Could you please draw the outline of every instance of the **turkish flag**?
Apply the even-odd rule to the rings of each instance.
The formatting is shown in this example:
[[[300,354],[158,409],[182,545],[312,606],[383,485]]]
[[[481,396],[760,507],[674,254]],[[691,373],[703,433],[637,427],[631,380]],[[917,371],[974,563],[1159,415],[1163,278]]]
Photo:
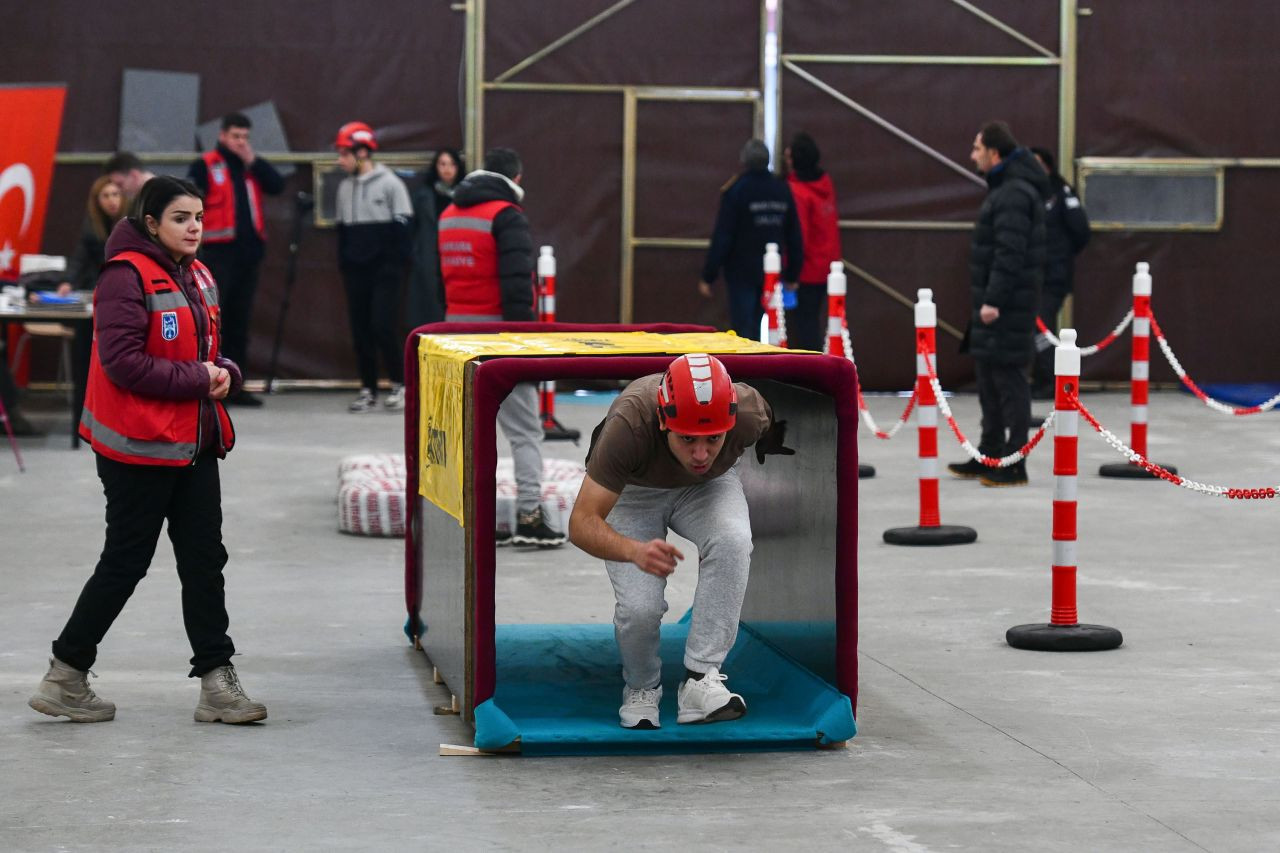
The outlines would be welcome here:
[[[0,277],[16,277],[20,254],[39,253],[65,97],[65,87],[60,85],[0,85]]]

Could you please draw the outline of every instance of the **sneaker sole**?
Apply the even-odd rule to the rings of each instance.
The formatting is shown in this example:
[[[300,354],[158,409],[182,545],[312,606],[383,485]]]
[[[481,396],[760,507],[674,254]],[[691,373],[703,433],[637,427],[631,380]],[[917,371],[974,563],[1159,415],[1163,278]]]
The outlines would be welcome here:
[[[1029,481],[1025,480],[1012,482],[1000,482],[981,477],[980,481],[982,485],[986,487],[999,488],[1020,487],[1029,485]]]
[[[660,723],[656,723],[650,719],[646,718],[641,718],[636,722],[629,724],[625,720],[620,720],[621,727],[628,730],[657,730],[661,728]]]
[[[535,539],[528,537],[514,536],[509,540],[512,544],[544,548],[548,548],[559,547],[567,542],[567,536],[553,540],[545,540]]]
[[[948,470],[948,473],[954,478],[964,480],[970,480],[981,479],[982,475],[981,474],[967,473],[960,473]]]
[[[55,717],[64,716],[77,723],[90,723],[114,720],[115,712],[114,708],[108,711],[90,712],[70,707],[44,696],[35,696],[30,699],[28,703],[31,708],[41,713]]]
[[[741,718],[747,713],[744,701],[740,698],[735,696],[721,708],[704,715],[697,711],[679,711],[677,723],[682,724],[695,724],[712,723],[732,720]]]
[[[221,712],[209,706],[199,705],[195,711],[194,718],[195,722],[220,722],[234,725],[260,721],[268,718],[267,709],[238,712]]]

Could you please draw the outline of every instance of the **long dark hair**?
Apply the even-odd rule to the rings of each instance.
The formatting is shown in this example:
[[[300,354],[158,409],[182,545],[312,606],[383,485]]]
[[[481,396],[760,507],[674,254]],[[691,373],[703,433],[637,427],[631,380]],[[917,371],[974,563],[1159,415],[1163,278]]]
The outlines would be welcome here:
[[[452,158],[457,168],[457,173],[451,186],[455,186],[466,175],[465,161],[460,151],[454,148],[445,147],[438,149],[424,173],[424,183],[432,188],[440,178],[437,167],[440,156],[446,154]]]
[[[153,242],[159,244],[158,238],[152,236],[146,225],[146,217],[150,216],[159,223],[164,211],[175,198],[189,196],[203,201],[204,195],[193,183],[171,176],[158,176],[150,179],[144,184],[134,202],[129,219],[140,232]]]
[[[102,190],[115,183],[109,175],[102,175],[92,184],[87,200],[86,207],[88,220],[95,235],[101,240],[105,240],[116,223],[126,213],[124,196],[121,188],[121,207],[114,216],[109,216],[99,205],[98,198]]]

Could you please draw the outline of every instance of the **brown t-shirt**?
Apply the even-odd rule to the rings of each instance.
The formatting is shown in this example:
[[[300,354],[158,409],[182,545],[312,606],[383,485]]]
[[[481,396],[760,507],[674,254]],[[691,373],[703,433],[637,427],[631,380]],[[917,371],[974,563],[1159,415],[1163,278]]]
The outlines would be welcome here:
[[[657,393],[663,374],[654,374],[632,381],[612,404],[605,418],[594,431],[587,457],[587,473],[593,480],[613,493],[620,493],[628,484],[657,488],[680,488],[708,481],[725,473],[770,427],[772,415],[769,405],[755,389],[743,383],[734,383],[739,398],[735,427],[724,437],[724,445],[707,474],[696,475],[686,470],[669,450],[666,434],[660,429],[657,412]]]

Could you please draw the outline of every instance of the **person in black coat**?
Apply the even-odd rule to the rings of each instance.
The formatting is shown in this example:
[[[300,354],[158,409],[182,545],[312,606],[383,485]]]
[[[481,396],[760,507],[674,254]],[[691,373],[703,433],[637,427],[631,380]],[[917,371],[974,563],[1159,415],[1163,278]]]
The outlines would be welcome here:
[[[1041,291],[1039,315],[1047,327],[1056,333],[1058,316],[1064,301],[1073,289],[1074,258],[1087,244],[1091,235],[1090,225],[1083,205],[1073,189],[1057,170],[1054,155],[1047,148],[1033,147],[1031,150],[1049,177],[1052,194],[1045,204],[1047,255],[1044,285]],[[1032,377],[1032,399],[1054,399],[1054,348],[1045,337],[1038,335],[1035,339],[1036,352]]]
[[[1027,149],[1019,147],[1007,124],[991,121],[974,138],[971,159],[980,174],[985,176],[990,190],[981,207],[971,243],[970,274],[972,313],[966,338],[969,352],[974,356],[982,418],[980,452],[997,458],[1015,452],[1026,442],[1030,419],[1030,394],[1024,371],[1032,359],[1035,324],[1046,259],[1045,204],[1051,193],[1048,176]],[[953,475],[981,479],[985,486],[1025,486],[1027,479],[1024,460],[1005,468],[992,469],[972,460],[948,466]]]
[[[804,259],[801,228],[793,197],[787,183],[769,172],[769,151],[762,141],[753,138],[747,142],[740,154],[744,172],[724,191],[698,289],[705,299],[712,297],[712,285],[722,270],[726,279],[732,328],[740,337],[758,340],[762,315],[763,259],[767,242],[777,243],[783,256],[782,282],[797,283]]]
[[[410,278],[408,300],[408,321],[410,330],[424,324],[443,321],[445,314],[445,298],[438,251],[438,216],[453,200],[454,189],[465,174],[464,160],[458,150],[451,148],[441,148],[424,171],[421,185],[411,195],[415,225],[413,252],[413,265]]]

